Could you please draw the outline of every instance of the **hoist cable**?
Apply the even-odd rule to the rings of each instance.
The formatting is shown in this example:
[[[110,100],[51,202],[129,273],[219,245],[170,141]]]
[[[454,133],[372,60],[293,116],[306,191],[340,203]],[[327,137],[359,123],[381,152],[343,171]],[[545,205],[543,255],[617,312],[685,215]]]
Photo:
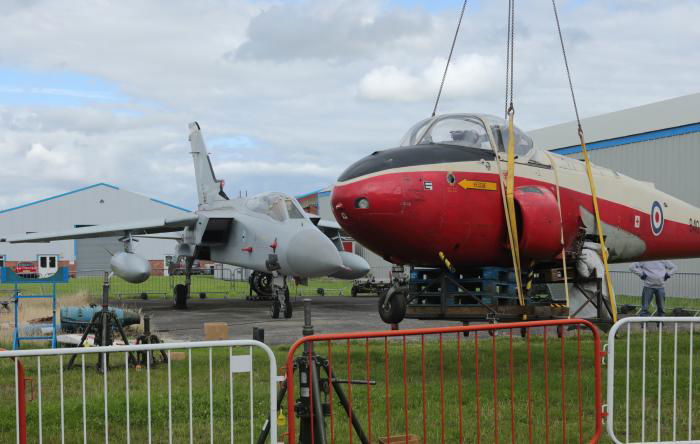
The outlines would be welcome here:
[[[617,322],[617,312],[615,296],[610,275],[608,263],[608,252],[605,245],[604,233],[603,233],[595,184],[591,166],[586,146],[585,139],[576,100],[563,37],[562,33],[556,4],[556,0],[552,0],[552,4],[565,67],[571,95],[578,126],[577,130],[580,141],[590,187],[597,232],[601,249],[601,255],[604,267],[606,284],[611,305],[611,315],[613,322]]]
[[[466,8],[468,0],[464,0],[455,32],[443,74],[432,112],[432,118],[436,115],[437,108],[439,103],[444,86],[448,70],[454,50],[456,42],[461,26],[461,25]]]
[[[506,60],[505,98],[504,113],[504,119],[508,119],[508,110],[513,107],[513,98],[514,94],[513,89],[514,53],[514,41],[515,37],[514,24],[514,17],[515,13],[514,8],[514,0],[509,0],[508,8],[507,27]]]
[[[508,126],[507,153],[507,168],[505,180],[500,165],[501,160],[499,156],[497,163],[502,190],[502,198],[508,238],[515,278],[518,301],[520,306],[525,306],[525,296],[523,292],[522,275],[514,192],[515,182],[515,143],[514,120],[513,87],[514,41],[515,36],[514,29],[514,0],[509,0],[507,23],[506,68],[505,109]]]

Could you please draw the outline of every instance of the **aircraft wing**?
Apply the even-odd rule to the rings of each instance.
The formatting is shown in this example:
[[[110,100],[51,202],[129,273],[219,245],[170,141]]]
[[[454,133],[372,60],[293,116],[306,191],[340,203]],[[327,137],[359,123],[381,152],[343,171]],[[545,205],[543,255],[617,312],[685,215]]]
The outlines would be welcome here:
[[[10,237],[0,240],[11,243],[47,242],[61,240],[91,238],[119,236],[128,233],[135,235],[152,234],[178,231],[195,224],[198,220],[198,216],[193,213],[182,217],[145,220],[133,222],[82,227],[73,229],[54,232],[32,233],[28,233],[22,236]]]

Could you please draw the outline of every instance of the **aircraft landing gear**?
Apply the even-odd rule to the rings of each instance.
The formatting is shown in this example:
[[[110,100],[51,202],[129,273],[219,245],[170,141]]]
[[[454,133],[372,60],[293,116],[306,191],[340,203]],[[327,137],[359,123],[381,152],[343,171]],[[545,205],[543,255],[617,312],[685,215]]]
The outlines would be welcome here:
[[[378,303],[378,309],[380,317],[385,323],[392,324],[398,324],[403,320],[406,314],[407,306],[407,295],[406,290],[393,285],[385,292],[380,296]]]
[[[293,310],[290,299],[289,290],[286,281],[286,276],[281,275],[277,272],[273,272],[272,283],[271,283],[273,294],[273,300],[271,308],[271,317],[274,319],[278,319],[281,312],[285,318],[291,318]]]
[[[177,284],[174,288],[174,304],[175,308],[180,309],[187,309],[187,300],[189,296],[191,283],[191,274],[192,268],[194,261],[194,257],[187,257],[185,267],[185,284]]]
[[[250,300],[269,300],[273,298],[273,294],[271,282],[272,280],[272,275],[268,273],[264,273],[256,271],[251,274],[249,281],[251,294],[247,299]],[[254,292],[256,296],[252,296]]]

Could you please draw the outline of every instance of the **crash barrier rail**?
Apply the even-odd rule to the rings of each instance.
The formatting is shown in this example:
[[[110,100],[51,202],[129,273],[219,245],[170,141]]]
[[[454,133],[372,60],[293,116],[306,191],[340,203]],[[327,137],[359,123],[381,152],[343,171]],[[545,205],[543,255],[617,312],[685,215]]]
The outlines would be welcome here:
[[[676,273],[664,284],[667,299],[676,297],[681,298],[700,299],[700,294],[697,289],[700,288],[700,273]],[[626,295],[640,295],[643,287],[643,283],[639,277],[632,272],[622,271],[611,271],[610,274],[617,294]]]
[[[470,326],[306,336],[295,343],[287,354],[286,371],[288,438],[290,443],[362,442],[405,443],[425,442],[541,442],[574,440],[596,442],[602,433],[601,356],[599,332],[591,323],[584,320],[561,320],[475,325]]]
[[[607,433],[615,443],[646,442],[700,442],[700,421],[693,407],[693,391],[697,393],[700,387],[696,366],[700,356],[696,356],[700,347],[693,346],[699,335],[693,333],[700,322],[700,318],[686,317],[629,317],[618,321],[609,332],[607,347],[608,364],[607,385]]]
[[[115,275],[111,279],[111,297],[118,300],[138,298],[155,298],[171,299],[173,295],[173,289],[176,284],[185,284],[185,276],[180,274],[168,276],[165,269],[154,269],[150,278],[139,284],[130,283]],[[202,293],[207,297],[216,297],[227,298],[235,296],[237,291],[243,289],[243,283],[234,279],[233,270],[226,269],[222,270],[200,269],[194,269],[195,273],[191,277],[190,294],[192,298],[199,298]],[[65,290],[74,293],[85,292],[92,296],[100,296],[102,291],[103,272],[84,272],[72,276]]]
[[[15,402],[0,402],[0,442],[22,441],[24,435],[32,442],[92,442],[104,436],[104,442],[173,442],[174,435],[180,441],[209,440],[213,442],[254,440],[254,435],[277,409],[276,385],[278,381],[275,356],[268,346],[255,340],[214,341],[83,348],[0,351],[0,375],[10,375],[10,364],[14,369],[14,378],[0,377],[0,392],[5,400],[14,398]],[[36,379],[36,400],[26,402],[22,371]],[[269,427],[271,443],[277,443],[277,423],[271,420]],[[91,356],[95,357],[97,370],[87,362]],[[2,357],[15,359],[14,364],[4,363]]]

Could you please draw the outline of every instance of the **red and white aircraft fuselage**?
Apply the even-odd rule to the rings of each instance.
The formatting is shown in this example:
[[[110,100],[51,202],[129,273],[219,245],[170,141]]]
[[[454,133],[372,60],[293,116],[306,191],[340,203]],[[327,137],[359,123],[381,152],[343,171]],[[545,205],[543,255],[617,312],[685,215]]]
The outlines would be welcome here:
[[[502,119],[478,114],[450,114],[423,120],[410,129],[398,148],[375,152],[352,165],[340,176],[332,194],[333,211],[340,225],[359,242],[393,263],[421,266],[440,266],[439,252],[443,252],[458,269],[491,265],[510,266],[511,262],[499,171],[506,172],[507,127]],[[564,246],[569,252],[583,229],[589,234],[596,234],[590,187],[584,162],[533,148],[531,138],[516,128],[515,196],[522,265],[535,261],[553,261],[561,257],[563,232]],[[611,262],[700,257],[700,209],[656,189],[653,184],[636,180],[609,169],[593,165],[592,169],[597,192],[601,219]]]

